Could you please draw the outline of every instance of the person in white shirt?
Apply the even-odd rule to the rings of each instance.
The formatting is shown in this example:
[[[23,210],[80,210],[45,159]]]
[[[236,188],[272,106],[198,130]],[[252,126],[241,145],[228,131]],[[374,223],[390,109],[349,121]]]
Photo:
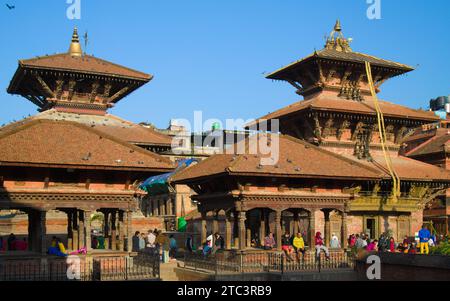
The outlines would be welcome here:
[[[155,246],[156,235],[150,230],[148,231],[147,240],[147,247],[150,248],[154,248]]]
[[[339,249],[340,247],[340,243],[339,238],[335,235],[337,234],[333,233],[332,236],[330,243],[330,247],[333,249]]]

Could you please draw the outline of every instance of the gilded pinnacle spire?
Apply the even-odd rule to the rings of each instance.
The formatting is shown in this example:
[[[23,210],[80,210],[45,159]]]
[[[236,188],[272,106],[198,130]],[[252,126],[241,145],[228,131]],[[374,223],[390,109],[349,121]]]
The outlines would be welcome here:
[[[82,50],[80,42],[79,43],[79,38],[77,29],[75,26],[72,37],[72,41],[70,45],[69,52],[72,56],[82,56]]]
[[[351,39],[347,39],[343,36],[341,24],[339,19],[338,19],[335,24],[333,31],[332,31],[327,39],[325,47],[327,49],[332,49],[341,52],[351,52],[352,50],[350,46]]]
[[[341,32],[342,29],[341,26],[339,18],[336,22],[335,26],[334,27],[334,31],[337,32]]]

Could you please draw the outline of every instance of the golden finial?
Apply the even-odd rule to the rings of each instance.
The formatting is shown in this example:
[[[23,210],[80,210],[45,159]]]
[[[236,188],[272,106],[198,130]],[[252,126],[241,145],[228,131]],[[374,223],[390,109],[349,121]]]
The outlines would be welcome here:
[[[340,21],[338,18],[334,27],[334,31],[337,32],[341,32],[342,28],[341,27]]]
[[[69,50],[69,54],[73,56],[82,56],[82,50],[81,45],[79,41],[78,31],[76,27],[75,27],[73,32],[72,39]]]
[[[351,39],[347,39],[343,36],[341,24],[339,19],[338,19],[335,24],[333,31],[332,31],[327,39],[325,47],[327,49],[331,49],[342,52],[351,52],[352,50],[350,46]]]

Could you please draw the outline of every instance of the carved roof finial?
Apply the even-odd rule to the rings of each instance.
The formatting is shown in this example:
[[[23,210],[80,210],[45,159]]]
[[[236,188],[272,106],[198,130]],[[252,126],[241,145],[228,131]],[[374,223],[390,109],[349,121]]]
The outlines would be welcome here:
[[[81,45],[79,41],[78,31],[76,27],[75,26],[72,37],[72,41],[70,45],[69,52],[72,56],[82,56],[82,50]]]

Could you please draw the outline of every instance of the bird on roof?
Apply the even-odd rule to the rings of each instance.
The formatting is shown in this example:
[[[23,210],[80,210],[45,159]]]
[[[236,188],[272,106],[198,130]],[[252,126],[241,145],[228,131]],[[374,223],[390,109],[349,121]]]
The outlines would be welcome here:
[[[6,7],[10,10],[15,9],[15,5],[6,4]]]

